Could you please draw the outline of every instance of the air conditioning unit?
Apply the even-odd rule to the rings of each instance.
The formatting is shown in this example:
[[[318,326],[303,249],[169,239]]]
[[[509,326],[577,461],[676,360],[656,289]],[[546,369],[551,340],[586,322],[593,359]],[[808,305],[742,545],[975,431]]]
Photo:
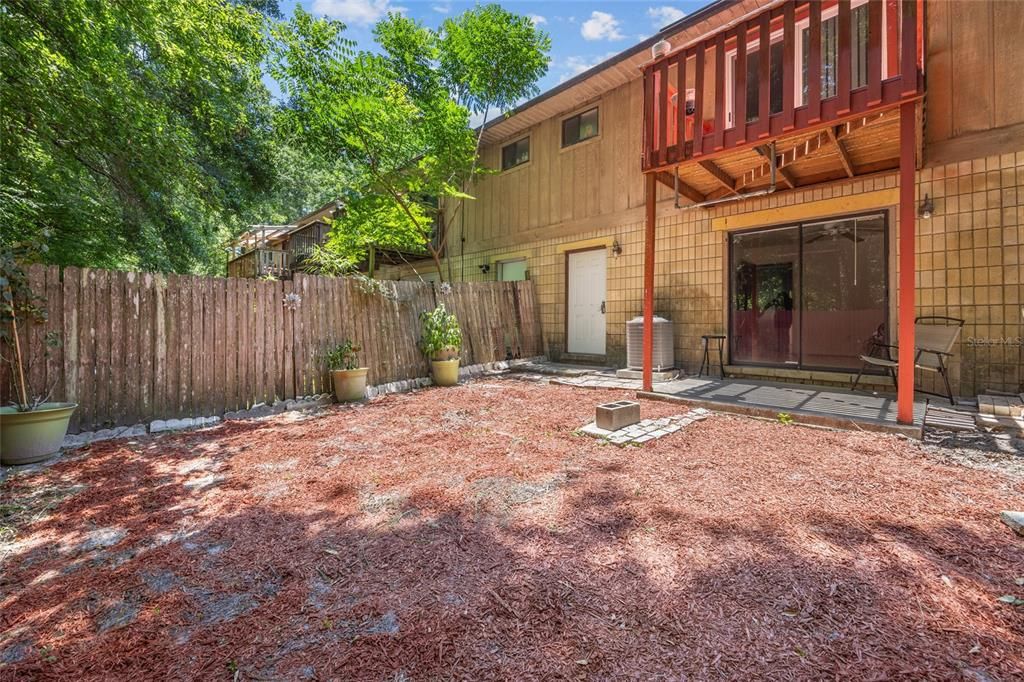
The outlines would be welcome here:
[[[674,368],[674,351],[672,322],[662,317],[654,316],[653,321],[653,343],[652,370],[658,372]],[[626,323],[627,368],[634,370],[643,370],[643,317],[639,316]]]

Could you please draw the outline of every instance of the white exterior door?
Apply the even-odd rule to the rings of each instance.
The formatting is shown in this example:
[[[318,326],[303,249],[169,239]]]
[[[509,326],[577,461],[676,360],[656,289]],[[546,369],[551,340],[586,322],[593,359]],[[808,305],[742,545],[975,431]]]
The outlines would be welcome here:
[[[605,299],[606,293],[606,249],[598,249],[568,254],[568,282],[567,349],[569,353],[604,355],[606,351]]]

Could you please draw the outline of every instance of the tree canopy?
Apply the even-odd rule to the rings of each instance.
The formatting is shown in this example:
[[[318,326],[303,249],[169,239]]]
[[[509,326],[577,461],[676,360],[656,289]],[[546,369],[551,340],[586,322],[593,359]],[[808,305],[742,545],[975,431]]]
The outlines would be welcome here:
[[[438,228],[445,235],[443,220],[450,202],[473,198],[465,190],[481,170],[476,163],[480,139],[469,126],[471,113],[486,115],[491,109],[506,109],[537,91],[536,82],[547,69],[550,40],[533,23],[496,5],[484,5],[445,21],[437,31],[396,13],[378,23],[373,31],[383,54],[355,50],[339,22],[315,19],[298,8],[293,20],[278,27],[273,73],[288,97],[288,106],[280,113],[281,129],[290,131],[295,144],[346,160],[353,189],[346,198],[346,210],[333,231],[329,249],[357,261],[372,246],[405,250],[425,249],[431,253],[443,278],[440,261],[442,242],[430,238]]]
[[[476,173],[479,141],[470,126],[470,116],[505,110],[536,91],[536,80],[546,71],[549,39],[528,20],[493,5],[479,6],[433,30],[400,15],[390,15],[374,28],[380,52],[359,51],[346,37],[343,23],[313,17],[299,7],[287,21],[279,15],[276,0],[135,0],[123,4],[99,0],[0,0],[0,218],[5,226],[0,240],[16,241],[48,234],[48,260],[63,264],[201,272],[221,269],[223,241],[245,229],[246,223],[285,222],[329,199],[341,198],[346,207],[330,245],[335,254],[355,262],[372,246],[401,249],[432,248],[427,242],[445,202],[463,200]],[[263,81],[268,72],[280,84],[284,100],[275,102]]]
[[[51,258],[61,263],[109,266],[129,264],[145,268],[187,270],[208,264],[222,227],[250,201],[271,187],[269,95],[261,79],[261,65],[269,51],[265,35],[267,14],[246,4],[211,0],[135,0],[121,4],[99,0],[4,0],[0,14],[0,62],[3,66],[0,159],[4,195],[18,200],[7,209],[15,214],[4,230],[9,236],[24,237],[49,228]]]

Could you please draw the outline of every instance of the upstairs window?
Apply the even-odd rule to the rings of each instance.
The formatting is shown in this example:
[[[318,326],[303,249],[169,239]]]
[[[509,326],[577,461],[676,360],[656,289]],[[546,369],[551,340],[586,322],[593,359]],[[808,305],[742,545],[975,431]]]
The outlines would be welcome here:
[[[502,160],[501,167],[503,171],[507,170],[525,163],[529,161],[529,138],[527,137],[507,145],[502,148]]]
[[[599,131],[598,122],[598,110],[597,107],[563,120],[562,125],[562,148],[567,147],[597,136]]]

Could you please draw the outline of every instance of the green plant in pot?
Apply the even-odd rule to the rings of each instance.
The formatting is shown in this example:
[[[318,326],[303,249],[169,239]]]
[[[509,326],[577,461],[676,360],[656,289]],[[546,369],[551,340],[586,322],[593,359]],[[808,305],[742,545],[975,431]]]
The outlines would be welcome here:
[[[332,375],[335,395],[338,402],[347,402],[365,399],[368,368],[358,366],[357,355],[362,349],[347,338],[343,343],[336,346],[328,351],[324,356]]]
[[[13,386],[13,404],[0,407],[0,462],[4,465],[19,465],[37,462],[56,454],[60,449],[67,432],[70,418],[77,405],[73,403],[49,401],[49,395],[33,396],[26,380],[26,360],[30,350],[24,341],[28,326],[40,323],[46,319],[45,301],[31,291],[22,262],[35,254],[38,248],[33,245],[16,245],[0,248],[0,340],[4,349],[3,362],[10,363]],[[47,343],[53,343],[54,339],[47,339]]]
[[[459,352],[462,341],[462,333],[455,315],[447,311],[444,304],[439,304],[434,310],[421,312],[420,317],[422,326],[421,349],[430,358],[433,380],[438,386],[451,386],[458,383],[459,369]]]

